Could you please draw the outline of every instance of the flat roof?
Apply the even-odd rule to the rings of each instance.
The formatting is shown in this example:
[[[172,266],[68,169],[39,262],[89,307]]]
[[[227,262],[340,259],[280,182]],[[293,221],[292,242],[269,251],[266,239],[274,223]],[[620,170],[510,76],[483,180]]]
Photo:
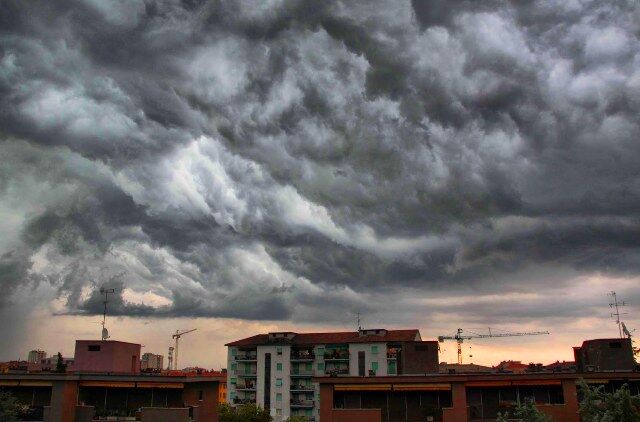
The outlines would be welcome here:
[[[260,334],[225,344],[225,346],[232,346],[245,347],[284,343],[295,345],[334,344],[363,343],[390,342],[405,342],[420,341],[420,333],[418,329],[396,330],[389,330],[377,329],[385,332],[382,334],[373,334],[361,335],[359,331],[337,332],[309,333],[296,333],[292,332],[276,333],[271,334],[295,334],[291,339],[277,338],[279,339],[271,339],[269,334]]]
[[[25,374],[0,374],[0,382],[9,380],[42,381],[95,381],[134,382],[157,383],[167,384],[172,383],[216,382],[226,382],[226,376],[186,375],[176,376],[141,374],[140,375],[128,374],[80,373],[27,373]]]

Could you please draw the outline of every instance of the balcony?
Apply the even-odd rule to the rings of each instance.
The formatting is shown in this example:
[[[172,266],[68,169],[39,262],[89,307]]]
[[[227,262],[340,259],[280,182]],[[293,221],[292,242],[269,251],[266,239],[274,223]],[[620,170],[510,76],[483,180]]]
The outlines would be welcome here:
[[[238,362],[253,362],[257,361],[257,354],[245,354],[241,355],[238,355],[234,356],[234,360]]]
[[[257,377],[257,373],[255,369],[253,370],[237,370],[236,375],[239,377],[249,378],[253,378]]]
[[[302,351],[292,351],[290,355],[290,360],[293,362],[307,362],[314,361],[315,359],[315,354],[312,352],[304,350],[300,350]]]
[[[237,384],[236,386],[236,390],[239,391],[256,391],[256,384],[253,382],[246,382],[243,384]]]
[[[289,375],[292,377],[301,377],[310,378],[314,376],[314,374],[313,370],[292,370],[291,374]]]
[[[349,375],[349,368],[329,368],[325,370],[325,374],[330,376]]]
[[[309,400],[291,399],[291,408],[313,408],[314,406],[314,402],[313,400]]]
[[[324,360],[329,362],[332,361],[349,361],[349,357],[350,355],[348,351],[344,350],[336,350],[332,352],[325,352],[324,356]]]
[[[314,392],[314,386],[312,385],[292,384],[290,387],[290,391],[293,392]]]
[[[239,405],[242,404],[256,404],[256,399],[254,398],[247,398],[241,399],[237,397],[233,399],[233,404]]]

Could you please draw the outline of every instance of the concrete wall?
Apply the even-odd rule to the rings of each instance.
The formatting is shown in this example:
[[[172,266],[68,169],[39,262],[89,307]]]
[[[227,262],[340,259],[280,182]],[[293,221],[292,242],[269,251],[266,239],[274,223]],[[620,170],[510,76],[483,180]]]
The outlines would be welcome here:
[[[48,413],[48,417],[46,420],[49,422],[74,422],[76,414],[76,410],[78,391],[78,383],[75,381],[54,381],[52,385],[51,405]]]
[[[402,353],[399,371],[401,370],[403,374],[434,374],[439,372],[439,365],[438,342],[434,341],[425,341],[421,342],[408,342],[402,343]]]
[[[141,345],[138,344],[114,341],[101,341],[77,340],[75,350],[74,372],[100,372],[128,374],[140,374],[140,361]],[[100,346],[100,351],[89,351],[89,346]]]
[[[194,412],[195,422],[218,422],[217,410],[219,402],[219,383],[209,382],[199,382],[197,383],[186,383],[183,392],[183,400],[186,405],[190,406],[197,407],[197,411]]]
[[[189,422],[189,408],[142,408],[141,415],[141,422],[156,422],[160,421],[165,422]]]
[[[386,343],[353,343],[349,345],[350,358],[349,371],[351,376],[359,376],[358,369],[358,354],[361,350],[365,352],[365,376],[369,376],[369,370],[372,369],[372,362],[378,362],[378,369],[375,376],[387,376]],[[378,346],[378,351],[376,355],[372,354],[372,346]]]
[[[574,354],[577,366],[580,371],[586,371],[587,367],[592,366],[596,372],[603,371],[623,370],[630,371],[634,370],[635,366],[635,362],[631,340],[627,338],[622,339],[600,339],[585,341],[582,346],[578,348],[574,348]]]
[[[269,382],[271,387],[270,396],[270,414],[274,418],[274,422],[279,422],[288,418],[290,413],[290,379],[291,368],[290,357],[291,347],[288,345],[275,345],[271,346],[258,346],[257,349],[258,360],[257,365],[258,379],[256,392],[257,404],[264,408],[264,402],[265,384],[264,380],[265,364],[265,354],[271,353],[271,376]],[[283,382],[283,387],[276,387],[276,378],[282,378]],[[276,393],[282,394],[282,401],[277,403],[276,399]],[[283,370],[278,372],[276,363],[283,363]],[[280,409],[282,415],[277,415],[276,409]],[[282,354],[277,353],[278,348],[281,348]]]

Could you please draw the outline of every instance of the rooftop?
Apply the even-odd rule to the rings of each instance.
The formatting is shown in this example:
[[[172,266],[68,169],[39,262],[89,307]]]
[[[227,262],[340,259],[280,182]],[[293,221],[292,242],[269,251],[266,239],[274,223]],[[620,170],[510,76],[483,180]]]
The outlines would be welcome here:
[[[243,347],[283,343],[294,345],[335,344],[358,343],[387,342],[400,342],[421,341],[420,333],[418,329],[403,330],[388,330],[378,329],[379,334],[370,334],[362,335],[361,331],[339,332],[315,333],[286,333],[289,335],[274,337],[273,333],[265,334],[260,334],[226,344],[226,346]]]

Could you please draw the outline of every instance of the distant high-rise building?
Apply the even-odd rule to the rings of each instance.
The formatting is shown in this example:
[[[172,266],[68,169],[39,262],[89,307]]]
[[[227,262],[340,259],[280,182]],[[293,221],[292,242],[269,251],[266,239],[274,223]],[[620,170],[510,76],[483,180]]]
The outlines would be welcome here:
[[[163,365],[164,355],[158,355],[151,353],[143,353],[141,360],[141,371],[160,371],[163,369]]]
[[[278,332],[258,335],[227,344],[228,348],[227,401],[233,405],[253,403],[269,410],[275,422],[283,421],[292,416],[305,416],[310,420],[319,418],[319,384],[313,381],[313,377],[346,376],[375,377],[413,374],[438,373],[438,343],[434,341],[423,341],[418,330],[361,329],[353,332],[310,333]]]
[[[41,363],[41,361],[47,357],[47,355],[45,351],[39,350],[31,350],[28,354],[27,361],[30,363]]]

